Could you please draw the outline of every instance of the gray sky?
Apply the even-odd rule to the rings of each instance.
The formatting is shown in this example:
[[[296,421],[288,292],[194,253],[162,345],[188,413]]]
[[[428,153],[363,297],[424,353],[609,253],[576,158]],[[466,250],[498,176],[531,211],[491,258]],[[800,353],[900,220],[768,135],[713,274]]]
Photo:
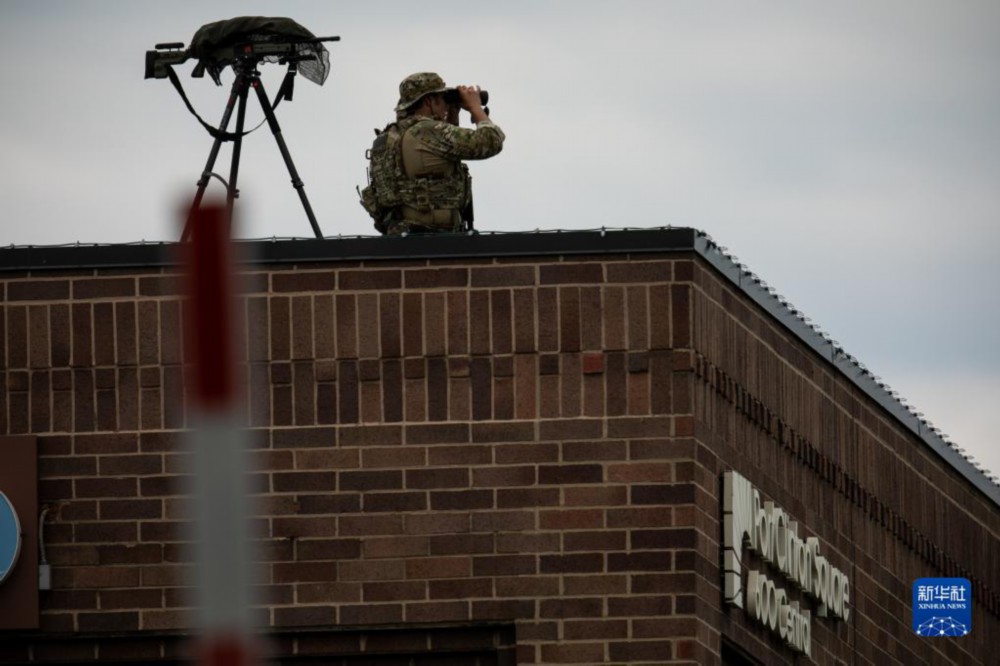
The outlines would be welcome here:
[[[477,225],[482,230],[686,226],[704,229],[991,470],[1000,471],[999,279],[994,264],[1000,231],[1000,4],[994,0],[799,2],[502,2],[482,9],[469,2],[172,2],[0,0],[0,150],[2,154],[0,244],[175,240],[178,206],[189,201],[212,144],[166,80],[143,80],[144,52],[158,42],[188,41],[201,24],[242,15],[288,15],[318,35],[340,35],[343,41],[331,45],[332,73],[322,88],[299,78],[294,101],[280,106],[277,118],[325,235],[375,233],[353,190],[365,182],[365,152],[376,128],[390,120],[399,80],[414,71],[437,70],[451,84],[479,84],[490,91],[493,117],[509,136],[502,155],[474,166]],[[312,233],[267,126],[245,140],[239,180],[243,237],[308,236]],[[181,68],[183,82],[198,112],[214,125],[222,115],[232,73],[221,88],[189,77],[191,62]],[[284,72],[278,65],[264,66],[264,82],[273,98]],[[228,149],[224,149],[215,170],[228,175]],[[263,116],[251,99],[248,125]]]

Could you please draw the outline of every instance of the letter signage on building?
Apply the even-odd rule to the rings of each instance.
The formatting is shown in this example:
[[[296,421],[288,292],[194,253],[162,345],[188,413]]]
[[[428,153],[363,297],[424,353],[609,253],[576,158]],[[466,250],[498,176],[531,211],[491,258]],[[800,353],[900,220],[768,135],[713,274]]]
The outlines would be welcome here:
[[[723,474],[723,583],[725,603],[744,609],[752,618],[774,632],[794,651],[811,656],[811,618],[813,614],[846,621],[850,613],[850,588],[848,576],[835,566],[822,554],[819,540],[815,537],[800,538],[798,523],[772,501],[762,500],[760,492],[745,478],[734,470]],[[743,567],[745,550],[757,555],[763,564],[758,568]],[[749,569],[745,586],[743,579],[743,568]],[[802,598],[809,599],[811,611],[802,602]]]

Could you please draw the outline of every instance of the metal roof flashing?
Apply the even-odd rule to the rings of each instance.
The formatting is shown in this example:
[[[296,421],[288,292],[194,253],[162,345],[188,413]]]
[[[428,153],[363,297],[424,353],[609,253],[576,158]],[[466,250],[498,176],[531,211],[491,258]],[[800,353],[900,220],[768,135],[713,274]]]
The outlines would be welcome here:
[[[641,253],[694,252],[797,337],[926,444],[934,452],[1000,507],[1000,487],[995,476],[991,477],[967,457],[889,387],[825,333],[704,232],[692,228],[662,227],[518,232],[484,232],[387,237],[375,236],[340,236],[321,239],[273,238],[237,241],[246,260],[253,264],[287,264],[344,260],[358,261],[482,257],[597,255],[607,253]],[[24,272],[33,274],[56,271],[116,268],[162,268],[174,265],[174,243],[142,242],[127,244],[78,244],[55,246],[12,246],[0,249],[0,274]]]

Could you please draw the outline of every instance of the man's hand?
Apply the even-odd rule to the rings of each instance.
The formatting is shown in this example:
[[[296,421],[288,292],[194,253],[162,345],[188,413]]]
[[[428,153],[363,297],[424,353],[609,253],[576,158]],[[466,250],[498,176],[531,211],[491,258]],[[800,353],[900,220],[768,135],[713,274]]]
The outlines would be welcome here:
[[[474,123],[478,123],[489,118],[484,111],[482,105],[479,86],[457,86],[456,89],[458,93],[461,107],[469,112]]]

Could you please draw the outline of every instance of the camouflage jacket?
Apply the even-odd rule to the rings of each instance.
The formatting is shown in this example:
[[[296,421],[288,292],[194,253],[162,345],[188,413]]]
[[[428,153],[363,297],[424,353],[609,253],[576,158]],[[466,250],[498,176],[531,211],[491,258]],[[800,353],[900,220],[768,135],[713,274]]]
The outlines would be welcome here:
[[[376,227],[384,233],[392,220],[408,219],[423,226],[452,229],[459,223],[458,212],[469,204],[471,194],[468,171],[462,161],[468,159],[486,159],[500,152],[505,137],[501,129],[489,120],[479,123],[476,129],[464,129],[445,122],[423,117],[408,117],[390,125],[378,135],[371,151],[370,184],[361,194],[361,202],[375,220]]]

